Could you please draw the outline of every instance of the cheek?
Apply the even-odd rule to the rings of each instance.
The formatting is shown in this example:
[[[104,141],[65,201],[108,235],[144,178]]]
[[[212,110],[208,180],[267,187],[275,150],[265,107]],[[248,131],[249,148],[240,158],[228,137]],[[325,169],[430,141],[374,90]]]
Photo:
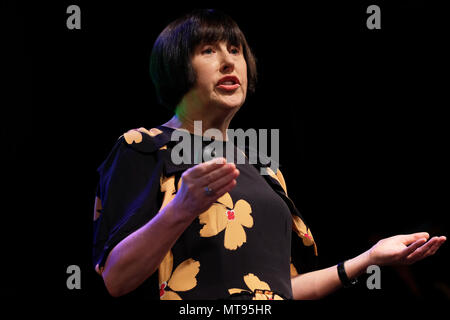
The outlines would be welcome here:
[[[198,87],[210,87],[213,81],[215,73],[214,71],[214,67],[211,63],[207,64],[205,63],[201,63],[203,64],[199,64],[193,65],[194,69],[196,73],[196,83]]]
[[[247,87],[248,83],[247,73],[247,69],[246,68],[243,70],[243,74],[242,79],[244,79],[246,87]]]
[[[244,61],[244,63],[240,66],[240,75],[241,83],[244,84],[245,84],[245,89],[247,89],[248,82],[247,73],[247,66]]]
[[[247,65],[245,60],[246,59],[242,57],[239,61],[236,62],[235,66],[238,70],[240,74],[241,78],[247,80]]]

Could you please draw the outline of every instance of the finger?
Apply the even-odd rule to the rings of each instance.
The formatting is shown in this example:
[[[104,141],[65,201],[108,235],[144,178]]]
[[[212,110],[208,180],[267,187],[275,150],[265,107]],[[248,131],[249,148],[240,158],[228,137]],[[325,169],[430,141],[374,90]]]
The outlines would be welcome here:
[[[237,183],[235,179],[233,179],[228,183],[217,190],[213,192],[215,193],[214,194],[217,199],[219,198],[226,193],[229,192],[234,188]]]
[[[428,255],[434,255],[435,253],[445,241],[446,240],[445,237],[439,237],[437,241],[429,251]]]
[[[419,232],[417,233],[405,235],[403,236],[402,241],[405,245],[407,245],[416,241],[422,238],[425,238],[427,241],[429,238],[429,234],[426,232]]]
[[[423,258],[431,247],[436,243],[437,239],[436,237],[429,240],[429,241],[413,252],[406,258],[408,262],[413,263]]]
[[[225,158],[221,157],[219,158],[215,158],[203,163],[197,165],[188,170],[192,171],[191,172],[191,176],[194,178],[203,176],[214,170],[223,166],[227,163]]]
[[[233,163],[227,163],[227,164],[204,175],[200,177],[199,177],[195,179],[199,179],[195,182],[197,183],[201,186],[207,186],[205,185],[212,187],[211,184],[212,184],[216,181],[224,177],[231,175],[236,168],[235,164]]]
[[[206,196],[211,197],[215,197],[216,199],[222,195],[223,195],[222,190],[223,189],[229,185],[232,181],[237,181],[235,180],[239,174],[239,170],[235,169],[234,168],[234,172],[223,177],[208,185],[209,188],[212,189],[212,193]]]
[[[231,172],[225,175],[224,175],[218,179],[217,179],[213,182],[209,184],[209,187],[213,189],[214,190],[218,190],[227,184],[232,180],[237,178],[238,177],[240,173],[238,169],[234,169]]]
[[[402,255],[404,257],[406,257],[412,253],[417,249],[423,245],[426,241],[426,239],[424,238],[422,238],[415,241],[415,242],[411,244],[403,250]]]
[[[440,246],[441,245],[440,241],[437,241],[425,254],[426,257],[433,255],[437,250]]]

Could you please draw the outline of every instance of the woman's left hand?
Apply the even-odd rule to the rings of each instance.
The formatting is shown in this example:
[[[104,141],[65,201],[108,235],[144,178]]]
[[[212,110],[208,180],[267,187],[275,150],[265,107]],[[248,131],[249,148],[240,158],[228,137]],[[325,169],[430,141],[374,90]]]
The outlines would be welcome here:
[[[434,254],[446,240],[446,236],[434,237],[429,240],[429,234],[425,232],[421,232],[417,233],[404,235],[398,235],[380,240],[368,251],[371,263],[377,265],[399,265],[404,264],[408,265],[416,262]]]

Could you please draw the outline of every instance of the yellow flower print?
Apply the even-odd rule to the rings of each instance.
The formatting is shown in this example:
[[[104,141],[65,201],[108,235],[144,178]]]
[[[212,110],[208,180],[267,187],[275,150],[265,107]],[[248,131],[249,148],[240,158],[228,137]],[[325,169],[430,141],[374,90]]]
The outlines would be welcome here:
[[[291,278],[293,278],[299,275],[297,270],[293,263],[291,261],[290,266],[290,274]]]
[[[187,259],[178,266],[172,274],[173,264],[173,256],[171,251],[169,251],[161,263],[158,270],[159,274],[159,281],[160,299],[165,300],[181,300],[181,297],[175,292],[189,291],[197,285],[196,275],[199,272],[200,262],[191,259]],[[165,177],[163,174],[160,178],[160,189],[163,194],[164,192],[163,202],[160,210],[166,206],[171,201],[172,201],[176,194],[175,183],[175,176]],[[182,179],[181,177],[178,183],[178,191],[181,186]]]
[[[196,277],[199,271],[200,266],[200,262],[196,261],[191,258],[184,261],[176,267],[172,274],[173,264],[173,256],[171,251],[169,251],[163,260],[158,270],[159,276],[159,280],[160,300],[182,300],[180,296],[176,293],[187,291],[192,289],[197,285],[197,281]]]
[[[162,133],[162,131],[156,128],[151,128],[153,129],[148,130],[142,127],[137,129],[132,129],[127,132],[123,135],[125,139],[128,144],[136,143],[140,143],[142,140],[142,133],[145,133],[152,137],[154,137]]]
[[[249,228],[253,227],[253,217],[251,216],[252,210],[250,204],[246,201],[242,199],[238,200],[234,206],[230,195],[227,193],[221,197],[205,212],[199,215],[199,222],[204,225],[200,232],[200,237],[209,237],[214,236],[221,232],[225,229],[224,247],[229,250],[235,250],[246,242],[246,234],[243,227]]]
[[[253,300],[284,300],[278,295],[273,293],[269,285],[265,282],[260,280],[257,276],[252,273],[248,273],[243,279],[247,286],[250,290],[241,289],[237,288],[233,288],[228,290],[230,294],[239,293],[244,291],[252,293],[255,293]]]
[[[163,175],[161,175],[160,180],[160,191],[165,194],[164,195],[162,204],[160,210],[164,208],[175,196],[176,195],[175,184],[175,175],[169,176],[171,177],[166,177]],[[180,178],[177,186],[179,191],[182,182],[182,178]]]
[[[281,185],[283,189],[287,196],[287,190],[285,181],[283,176],[280,170],[278,168],[276,173],[269,167],[267,167],[266,170],[269,175],[277,181]]]
[[[304,245],[309,246],[314,245],[314,251],[316,256],[318,255],[317,246],[312,235],[311,231],[305,224],[301,218],[294,214],[292,214],[293,228],[294,232],[301,238]],[[287,193],[286,182],[281,172],[278,168],[275,174],[272,169],[269,167],[265,169],[267,169],[267,173],[281,185],[287,197]]]
[[[305,246],[309,246],[314,245],[314,249],[316,257],[318,255],[317,251],[317,247],[313,237],[311,231],[305,224],[301,218],[295,215],[292,215],[293,223],[293,229],[297,235],[301,238],[303,243]]]

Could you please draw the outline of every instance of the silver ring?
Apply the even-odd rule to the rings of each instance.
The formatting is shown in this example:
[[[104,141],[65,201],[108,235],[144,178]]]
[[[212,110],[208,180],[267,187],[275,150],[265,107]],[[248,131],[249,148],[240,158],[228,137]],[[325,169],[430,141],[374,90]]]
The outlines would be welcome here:
[[[213,189],[212,189],[208,186],[206,186],[204,190],[204,191],[207,196],[211,196],[213,193],[214,192]]]

